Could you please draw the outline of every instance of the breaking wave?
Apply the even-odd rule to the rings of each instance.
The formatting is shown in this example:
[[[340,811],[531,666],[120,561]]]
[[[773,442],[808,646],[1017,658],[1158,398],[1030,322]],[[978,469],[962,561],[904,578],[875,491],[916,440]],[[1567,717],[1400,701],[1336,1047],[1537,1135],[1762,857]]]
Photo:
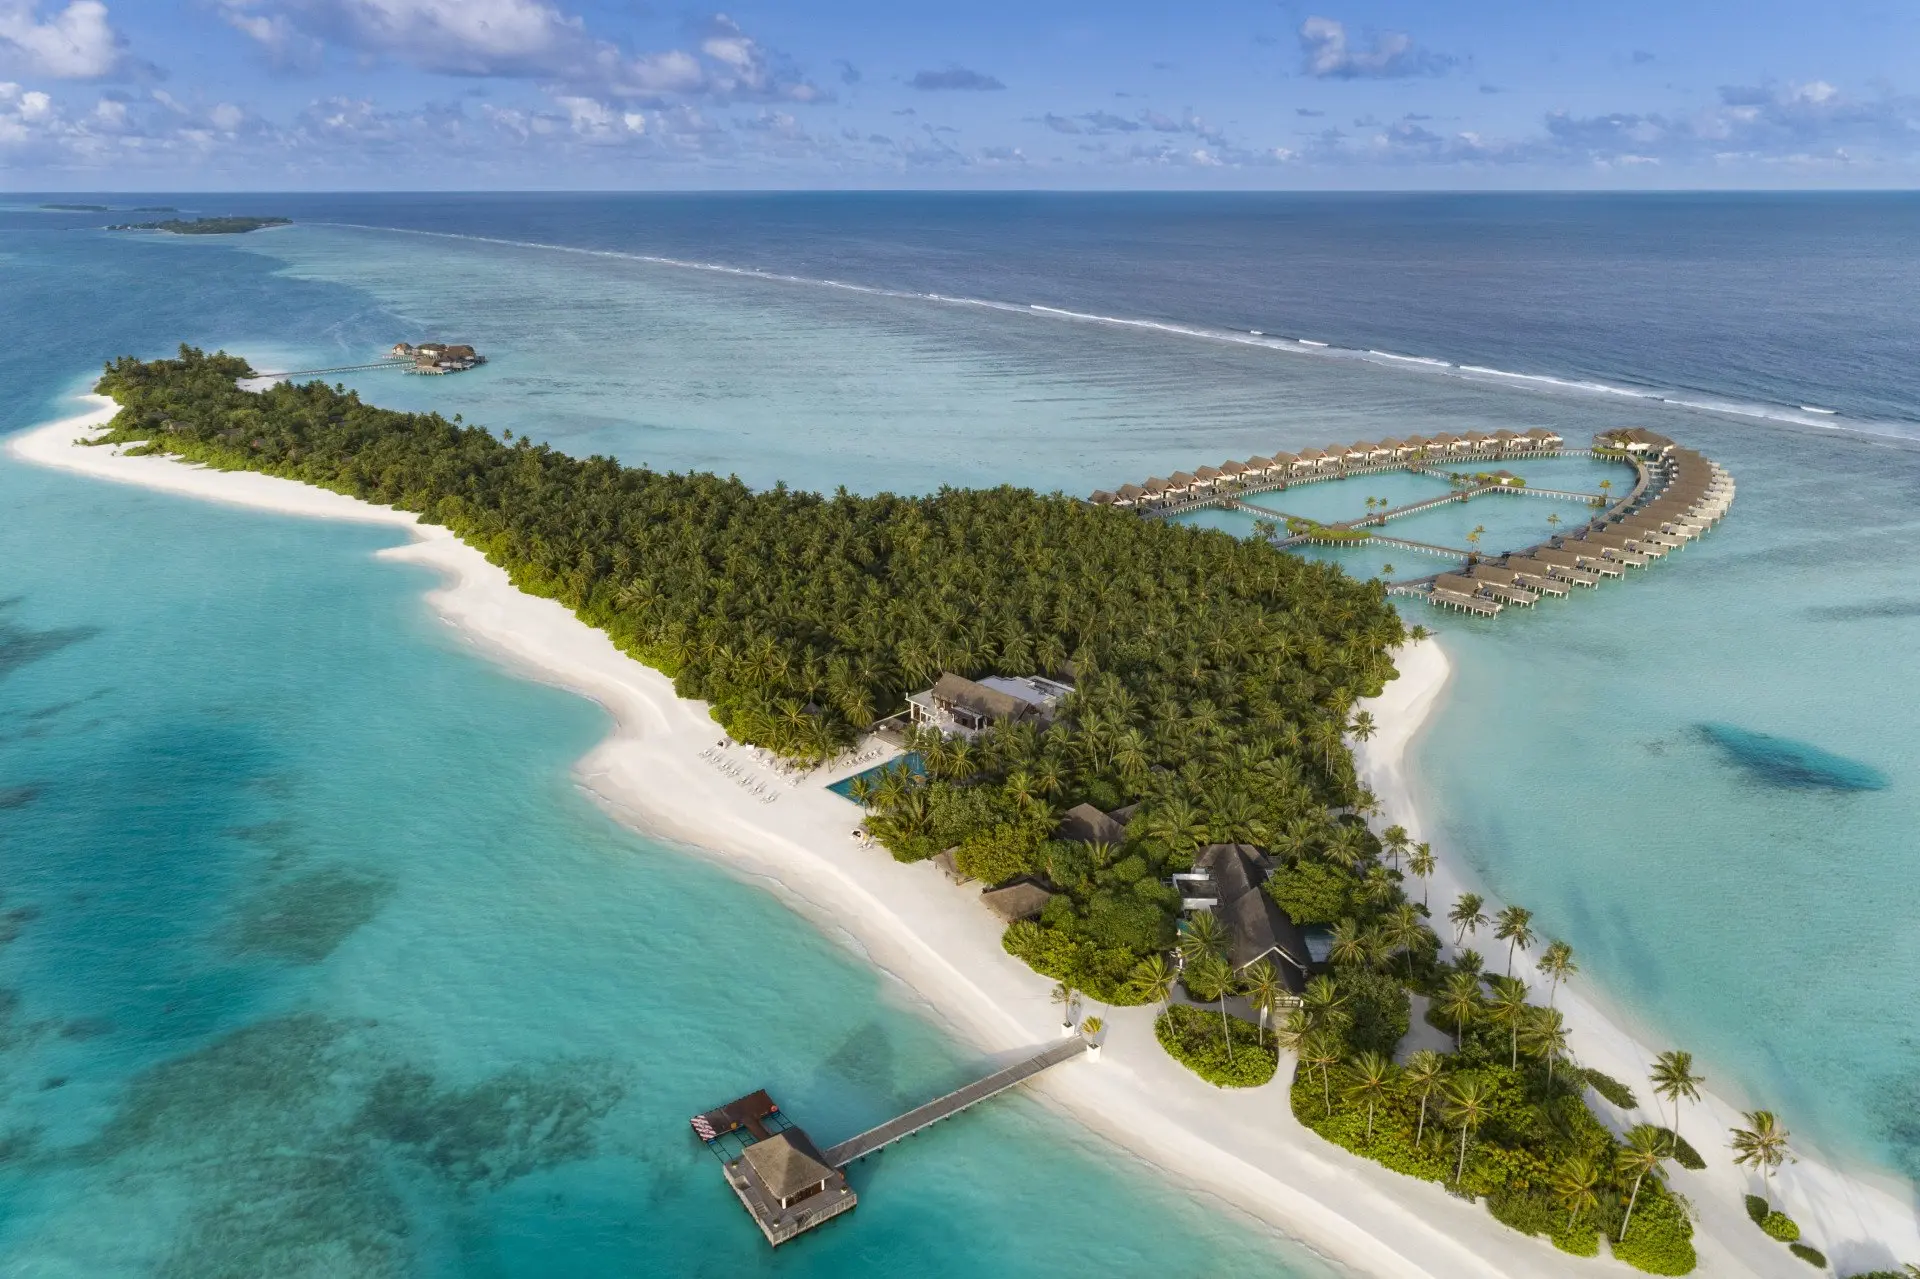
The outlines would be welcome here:
[[[1630,399],[1697,411],[1843,432],[1914,438],[1915,424],[1844,418],[1834,410],[1796,404],[1772,404],[1719,398],[1705,393],[1671,392],[1594,380],[1508,370],[1429,357],[1342,346],[1310,338],[1144,318],[1108,315],[1037,303],[1022,303],[927,291],[899,289],[656,254],[518,240],[465,233],[321,221],[312,225],[472,242],[620,260],[796,286],[830,289],[854,294],[1016,314],[1251,347],[1318,358],[1356,361],[1413,373],[1452,377],[1488,385],[1511,385],[1537,391]]]

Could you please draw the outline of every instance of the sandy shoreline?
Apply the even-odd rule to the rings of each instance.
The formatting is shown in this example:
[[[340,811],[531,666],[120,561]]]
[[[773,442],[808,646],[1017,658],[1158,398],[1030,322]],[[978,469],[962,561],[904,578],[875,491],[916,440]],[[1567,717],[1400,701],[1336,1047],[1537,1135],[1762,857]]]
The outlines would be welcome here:
[[[576,766],[582,783],[625,820],[766,880],[792,907],[857,944],[872,961],[910,987],[964,1039],[987,1054],[1013,1053],[1059,1036],[1060,1014],[1047,998],[1051,983],[1001,951],[998,924],[967,889],[951,886],[928,864],[906,866],[849,838],[859,810],[813,780],[792,788],[737,749],[732,756],[778,797],[767,804],[701,755],[723,736],[701,705],[677,699],[667,678],[632,661],[557,603],[522,595],[500,570],[442,528],[420,525],[413,516],[267,475],[219,472],[72,442],[112,413],[106,408],[14,436],[8,450],[23,460],[104,479],[291,515],[391,524],[414,539],[379,556],[432,567],[445,578],[427,597],[440,616],[491,655],[539,679],[590,697],[608,709],[617,727]],[[1180,1180],[1206,1189],[1360,1274],[1435,1278],[1637,1273],[1610,1261],[1573,1258],[1498,1225],[1483,1209],[1345,1154],[1301,1127],[1289,1114],[1284,1083],[1234,1093],[1210,1088],[1165,1055],[1152,1038],[1152,1009],[1087,1009],[1104,1014],[1110,1028],[1101,1057],[1061,1067],[1031,1086],[1051,1103]],[[1845,1272],[1891,1261],[1880,1240],[1898,1256],[1920,1258],[1920,1225],[1895,1196],[1805,1162],[1779,1178],[1789,1209]],[[1704,1174],[1675,1173],[1675,1184],[1700,1205],[1700,1275],[1805,1275],[1812,1272],[1747,1222],[1738,1204],[1745,1183],[1707,1134],[1723,1136],[1733,1108],[1710,1101],[1688,1112],[1682,1128],[1714,1165]],[[1421,832],[1404,771],[1404,752],[1445,687],[1449,667],[1438,645],[1428,641],[1400,653],[1401,676],[1371,707],[1381,732],[1359,751],[1358,763],[1394,821]],[[1605,1021],[1575,988],[1561,994],[1580,1058],[1644,1091],[1645,1049]],[[1443,850],[1433,900],[1440,915],[1457,890],[1452,861]]]

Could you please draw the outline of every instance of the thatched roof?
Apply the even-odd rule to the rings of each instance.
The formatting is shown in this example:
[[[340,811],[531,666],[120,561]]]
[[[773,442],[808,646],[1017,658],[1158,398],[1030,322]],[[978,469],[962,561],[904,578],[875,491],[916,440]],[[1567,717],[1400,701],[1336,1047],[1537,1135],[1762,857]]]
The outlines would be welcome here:
[[[982,902],[998,916],[1010,922],[1037,917],[1054,895],[1031,881],[1020,881],[1000,888],[984,891],[981,895]]]
[[[964,677],[948,672],[941,675],[931,690],[935,699],[949,702],[993,719],[1010,720],[1017,719],[1032,709],[1031,704],[1011,695],[982,685]]]
[[[1067,811],[1059,827],[1059,838],[1078,842],[1119,844],[1125,837],[1125,826],[1089,803],[1082,803]]]
[[[745,1160],[773,1195],[785,1202],[837,1175],[803,1131],[796,1127],[780,1131],[747,1147],[744,1153]]]

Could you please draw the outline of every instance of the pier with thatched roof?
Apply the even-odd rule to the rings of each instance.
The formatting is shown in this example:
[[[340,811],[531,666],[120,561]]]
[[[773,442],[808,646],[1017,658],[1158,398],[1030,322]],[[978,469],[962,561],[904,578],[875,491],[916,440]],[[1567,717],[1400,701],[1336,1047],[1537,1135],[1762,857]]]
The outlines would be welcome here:
[[[694,1135],[720,1160],[727,1183],[770,1244],[776,1247],[855,1208],[859,1197],[847,1180],[845,1169],[872,1154],[1023,1083],[1050,1068],[1075,1058],[1095,1047],[1088,1038],[1076,1032],[968,1084],[824,1150],[786,1116],[764,1089],[690,1118]]]

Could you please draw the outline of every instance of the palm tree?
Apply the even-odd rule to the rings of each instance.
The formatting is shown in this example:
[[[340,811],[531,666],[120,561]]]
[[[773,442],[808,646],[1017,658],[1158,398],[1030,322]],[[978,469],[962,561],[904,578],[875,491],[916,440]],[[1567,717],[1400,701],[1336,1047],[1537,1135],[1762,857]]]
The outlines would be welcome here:
[[[1143,1002],[1161,1002],[1164,1012],[1170,1010],[1170,998],[1177,976],[1161,954],[1155,953],[1140,961],[1132,970],[1128,982],[1128,992]]]
[[[1177,948],[1184,964],[1190,965],[1204,955],[1212,955],[1217,958],[1222,957],[1227,949],[1227,938],[1224,928],[1212,911],[1196,911],[1182,924]]]
[[[1554,1170],[1552,1184],[1555,1195],[1569,1211],[1568,1228],[1572,1227],[1581,1215],[1595,1207],[1598,1201],[1596,1189],[1602,1179],[1604,1171],[1597,1161],[1584,1154],[1576,1154],[1567,1158]]]
[[[1259,1018],[1260,1042],[1264,1045],[1264,1034],[1269,1019],[1288,998],[1287,988],[1270,961],[1263,959],[1251,965],[1242,973],[1242,989]]]
[[[1498,977],[1490,979],[1495,992],[1488,1006],[1489,1015],[1496,1024],[1509,1029],[1511,1049],[1510,1068],[1517,1068],[1519,1031],[1529,1015],[1530,1006],[1527,1002],[1527,989],[1524,983],[1511,977]]]
[[[1183,979],[1190,992],[1203,1001],[1218,999],[1227,1054],[1230,1063],[1233,1056],[1229,1019],[1225,1007],[1225,999],[1235,991],[1237,975],[1220,954],[1213,951],[1206,951],[1187,963]]]
[[[1391,950],[1403,951],[1409,960],[1408,980],[1412,982],[1417,961],[1435,942],[1413,905],[1404,901],[1389,913],[1381,929],[1382,941]]]
[[[1367,1051],[1352,1062],[1353,1077],[1344,1094],[1350,1100],[1365,1100],[1367,1104],[1367,1140],[1371,1139],[1375,1107],[1386,1095],[1393,1069],[1391,1060],[1377,1052]]]
[[[1553,1008],[1541,1009],[1535,1008],[1530,1010],[1519,1036],[1530,1056],[1543,1057],[1548,1061],[1548,1083],[1551,1088],[1555,1065],[1559,1056],[1564,1055],[1567,1045],[1567,1031],[1562,1014]]]
[[[1512,974],[1513,960],[1516,949],[1527,948],[1534,942],[1535,936],[1530,927],[1532,912],[1520,906],[1507,906],[1500,911],[1497,918],[1496,939],[1509,941],[1508,976]]]
[[[1300,1063],[1310,1069],[1318,1069],[1323,1077],[1323,1099],[1326,1115],[1331,1116],[1330,1086],[1328,1073],[1331,1067],[1341,1061],[1341,1046],[1338,1036],[1323,1030],[1314,1030],[1304,1037],[1298,1050]]]
[[[1424,1131],[1424,1122],[1431,1094],[1442,1084],[1445,1068],[1445,1058],[1428,1048],[1413,1052],[1404,1068],[1402,1078],[1408,1089],[1419,1096],[1420,1104],[1416,1135],[1416,1149],[1421,1143]]]
[[[1383,563],[1382,568],[1382,575],[1385,577],[1391,577],[1395,570],[1391,563]]]
[[[1790,1133],[1779,1125],[1777,1118],[1771,1111],[1757,1110],[1744,1114],[1747,1127],[1731,1129],[1731,1144],[1735,1153],[1734,1164],[1754,1167],[1762,1171],[1769,1187],[1773,1171],[1784,1161],[1794,1162],[1789,1150]]]
[[[1658,1175],[1660,1165],[1674,1154],[1674,1135],[1653,1125],[1641,1124],[1627,1132],[1624,1146],[1616,1151],[1615,1166],[1622,1174],[1634,1178],[1628,1207],[1616,1242],[1624,1240],[1636,1205],[1638,1192],[1645,1177],[1650,1174]]]
[[[1343,1030],[1351,1021],[1351,1014],[1344,1010],[1349,997],[1340,992],[1332,977],[1322,974],[1313,978],[1306,984],[1301,1000],[1302,1008],[1311,1024],[1317,1029]]]
[[[1363,742],[1370,740],[1377,733],[1377,726],[1371,713],[1366,711],[1359,711],[1353,718],[1349,730],[1356,740]]]
[[[1477,934],[1478,928],[1487,925],[1490,921],[1482,911],[1484,900],[1479,894],[1465,893],[1460,896],[1449,913],[1449,919],[1456,929],[1456,945],[1462,944],[1469,933]]]
[[[1422,904],[1423,909],[1427,907],[1430,888],[1430,878],[1437,866],[1436,860],[1429,843],[1423,841],[1414,845],[1407,861],[1408,869],[1421,880],[1423,889]]]
[[[1050,997],[1052,1002],[1062,1007],[1063,1028],[1070,1029],[1073,1024],[1077,992],[1068,983],[1058,983],[1053,987]]]
[[[1574,959],[1574,949],[1565,941],[1555,940],[1548,945],[1538,964],[1539,970],[1551,978],[1549,1008],[1553,1006],[1558,984],[1567,977],[1578,971],[1578,966]]]
[[[1550,513],[1547,517],[1546,521],[1550,527],[1557,527],[1561,521],[1560,516],[1556,513]]]
[[[1473,973],[1457,972],[1447,978],[1435,1003],[1442,1016],[1454,1022],[1456,1029],[1456,1052],[1460,1049],[1465,1027],[1482,1009],[1480,978]]]
[[[1329,958],[1336,967],[1357,967],[1366,963],[1370,956],[1369,938],[1353,918],[1344,918],[1335,925],[1331,936]]]
[[[1650,1068],[1650,1080],[1655,1094],[1668,1100],[1674,1107],[1674,1132],[1677,1138],[1680,1132],[1679,1103],[1682,1098],[1698,1102],[1700,1094],[1699,1086],[1705,1082],[1705,1077],[1694,1074],[1692,1068],[1693,1059],[1689,1051],[1672,1050],[1661,1053]]]
[[[1388,854],[1392,865],[1397,871],[1400,859],[1407,851],[1411,838],[1403,826],[1396,824],[1388,827],[1380,836],[1381,843]]]
[[[1469,1135],[1487,1116],[1494,1094],[1493,1088],[1478,1075],[1467,1075],[1451,1081],[1446,1087],[1443,1097],[1443,1112],[1448,1121],[1459,1129],[1460,1143],[1455,1182],[1457,1187],[1464,1176],[1464,1163]]]

